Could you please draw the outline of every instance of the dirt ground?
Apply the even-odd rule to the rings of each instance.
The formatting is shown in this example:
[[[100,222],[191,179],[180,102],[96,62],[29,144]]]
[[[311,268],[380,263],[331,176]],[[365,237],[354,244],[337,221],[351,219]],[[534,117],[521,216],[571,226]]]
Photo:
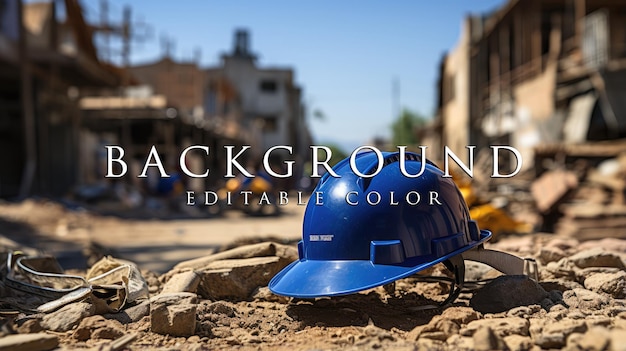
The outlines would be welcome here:
[[[117,314],[84,314],[70,330],[56,331],[46,325],[46,316],[2,315],[3,335],[43,332],[56,337],[62,350],[88,349],[173,350],[235,349],[244,350],[411,350],[422,349],[445,350],[482,350],[499,349],[522,350],[562,349],[577,350],[622,350],[626,348],[626,241],[614,239],[585,242],[538,233],[532,235],[508,237],[488,246],[539,260],[541,278],[539,283],[520,277],[504,277],[482,264],[469,264],[466,268],[466,279],[479,282],[467,286],[453,305],[439,306],[449,292],[449,285],[438,282],[423,283],[418,276],[401,279],[394,284],[347,296],[309,300],[285,298],[271,294],[265,286],[242,298],[212,298],[199,290],[197,302],[194,306],[195,322],[193,334],[178,337],[154,332],[150,311],[132,321],[122,321]],[[287,206],[282,217],[250,218],[234,212],[223,218],[172,220],[137,220],[98,215],[82,210],[70,210],[58,204],[41,200],[28,200],[21,203],[0,203],[0,232],[7,247],[18,244],[53,254],[78,273],[105,254],[134,261],[140,268],[150,287],[151,296],[157,296],[172,277],[172,272],[167,273],[176,263],[211,254],[228,246],[235,246],[265,238],[291,246],[301,235],[301,223],[304,206]],[[442,266],[437,266],[424,274],[447,275]],[[124,336],[133,338],[127,345],[115,345]]]

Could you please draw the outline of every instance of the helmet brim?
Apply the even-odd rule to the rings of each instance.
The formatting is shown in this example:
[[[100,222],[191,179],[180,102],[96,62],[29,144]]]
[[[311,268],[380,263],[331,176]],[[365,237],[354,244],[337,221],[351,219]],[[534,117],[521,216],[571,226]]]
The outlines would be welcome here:
[[[292,263],[276,275],[269,283],[269,289],[275,294],[292,297],[305,298],[346,295],[383,285],[414,274],[475,247],[488,240],[491,236],[491,232],[486,230],[480,230],[480,240],[472,242],[472,243],[448,254],[426,262],[414,265],[395,265],[375,264],[368,260],[313,260],[301,259]]]

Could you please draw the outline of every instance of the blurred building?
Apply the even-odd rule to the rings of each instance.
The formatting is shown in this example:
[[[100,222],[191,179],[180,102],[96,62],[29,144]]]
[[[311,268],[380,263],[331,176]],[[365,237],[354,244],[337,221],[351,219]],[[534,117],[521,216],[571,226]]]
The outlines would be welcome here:
[[[119,71],[99,61],[92,40],[92,33],[85,21],[79,3],[74,0],[23,3],[17,0],[6,0],[0,8],[0,99],[0,198],[24,196],[34,193],[56,195],[64,194],[78,181],[79,171],[78,163],[80,118],[78,99],[81,89],[89,87],[102,87],[118,85],[121,79]]]
[[[256,132],[256,142],[260,149],[253,150],[259,155],[275,145],[287,145],[293,147],[293,156],[281,155],[282,158],[296,159],[295,178],[302,175],[304,162],[310,160],[311,135],[305,120],[301,88],[294,83],[294,71],[289,68],[259,67],[251,50],[249,33],[243,29],[235,32],[233,51],[222,56],[221,65],[206,69],[206,82],[204,100],[204,110],[209,119],[215,123],[222,124],[235,120],[248,130]]]
[[[532,165],[533,151],[536,146],[555,143],[578,143],[595,140],[616,139],[626,137],[626,63],[626,3],[612,0],[571,0],[529,1],[511,0],[492,13],[482,16],[469,16],[464,20],[459,41],[455,48],[442,59],[439,81],[437,119],[421,134],[434,136],[427,142],[442,146],[432,148],[440,151],[445,144],[467,161],[466,145],[476,145],[479,149],[492,145],[512,145],[522,152],[525,161],[524,168]]]

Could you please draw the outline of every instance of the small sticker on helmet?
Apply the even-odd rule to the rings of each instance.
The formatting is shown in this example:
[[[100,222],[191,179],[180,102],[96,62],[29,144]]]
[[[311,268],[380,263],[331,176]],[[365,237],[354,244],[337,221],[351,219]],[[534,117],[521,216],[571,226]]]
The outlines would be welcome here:
[[[334,235],[309,235],[309,241],[313,242],[316,241],[322,241],[329,242],[333,240]]]

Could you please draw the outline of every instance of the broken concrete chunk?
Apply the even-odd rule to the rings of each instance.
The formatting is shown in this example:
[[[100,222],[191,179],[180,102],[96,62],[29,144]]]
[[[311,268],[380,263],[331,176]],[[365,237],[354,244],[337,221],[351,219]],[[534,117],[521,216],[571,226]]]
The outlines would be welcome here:
[[[595,267],[613,267],[621,269],[626,269],[620,256],[614,253],[596,247],[579,252],[568,259],[580,268]]]
[[[475,292],[470,301],[470,305],[477,311],[484,313],[495,313],[507,311],[515,307],[537,304],[550,295],[536,282],[525,276],[501,276],[494,280]]]
[[[621,299],[626,297],[626,271],[619,271],[615,273],[598,273],[591,275],[586,279],[584,281],[585,288],[598,293],[604,293],[616,298]]]
[[[200,284],[198,288],[198,292],[202,297],[216,300],[225,298],[246,299],[254,292],[257,287],[267,285],[272,277],[285,267],[286,262],[280,260],[280,258],[275,257],[259,257],[243,259],[233,259],[216,261],[208,265],[204,271],[200,272],[201,278]]]
[[[176,273],[164,284],[163,288],[162,293],[170,293],[185,292],[196,293],[198,285],[200,281],[200,275],[193,271],[183,271],[185,272]]]
[[[34,334],[20,334],[10,335],[0,338],[0,351],[40,351],[51,350],[57,347],[59,343],[58,337],[54,335],[50,335],[45,333],[36,333]]]
[[[151,309],[150,314],[151,318],[151,331],[159,334],[177,336],[189,336],[194,334],[196,325],[197,295],[190,293],[174,293],[170,294],[162,294],[151,299]]]
[[[41,321],[41,325],[44,329],[53,331],[62,332],[70,330],[74,327],[79,324],[82,319],[94,315],[96,311],[96,309],[94,305],[88,302],[78,302],[67,305],[56,311],[45,315]]]

